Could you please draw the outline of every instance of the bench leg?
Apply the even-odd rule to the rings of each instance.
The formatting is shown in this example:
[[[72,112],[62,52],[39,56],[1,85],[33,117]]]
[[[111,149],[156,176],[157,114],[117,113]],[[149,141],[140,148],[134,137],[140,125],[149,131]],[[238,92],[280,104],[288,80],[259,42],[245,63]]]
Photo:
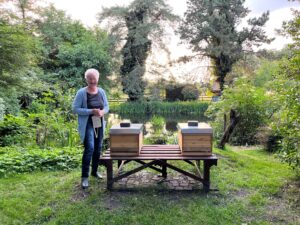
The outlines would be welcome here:
[[[111,160],[107,160],[106,164],[107,174],[107,189],[110,190],[112,189],[113,185],[113,161]]]
[[[167,167],[165,163],[167,162],[167,160],[162,160],[164,163],[162,165],[162,177],[166,179],[167,177]]]
[[[204,160],[204,170],[203,185],[204,191],[208,192],[210,189],[210,167],[212,166],[210,162],[211,161]]]

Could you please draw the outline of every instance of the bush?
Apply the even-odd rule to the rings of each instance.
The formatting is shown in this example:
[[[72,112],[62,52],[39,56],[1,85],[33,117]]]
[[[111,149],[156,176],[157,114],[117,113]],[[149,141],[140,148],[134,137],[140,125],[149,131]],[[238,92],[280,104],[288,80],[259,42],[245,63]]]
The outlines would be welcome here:
[[[4,120],[0,122],[0,146],[8,146],[12,145],[19,144],[27,143],[30,139],[31,130],[27,123],[26,119],[23,117],[18,117],[11,115],[5,115]]]
[[[221,100],[212,104],[211,105],[206,114],[214,120],[212,124],[214,128],[214,134],[217,139],[221,138],[223,134],[224,114],[226,114],[228,119],[229,117],[228,115],[231,109],[236,110],[240,117],[240,121],[235,128],[230,139],[230,143],[235,144],[241,145],[250,144],[256,144],[258,141],[256,137],[256,134],[259,128],[266,125],[268,117],[269,112],[267,109],[268,103],[268,99],[263,89],[252,86],[248,80],[241,78],[235,84],[234,88],[225,88],[222,95]]]
[[[166,100],[169,101],[174,101],[183,100],[184,98],[182,92],[182,88],[183,90],[184,86],[179,84],[169,84],[168,86],[167,84],[166,91]]]
[[[196,100],[199,98],[199,92],[196,86],[192,85],[185,85],[181,92],[183,96],[183,100],[187,101]]]
[[[259,143],[263,145],[266,150],[273,153],[279,151],[281,147],[281,143],[282,137],[275,135],[271,128],[267,127],[262,127],[260,128],[259,128],[255,137],[259,142]]]
[[[177,100],[186,101],[197,100],[199,97],[199,91],[195,85],[187,84],[186,85],[180,84],[169,84],[166,89],[166,100],[169,101],[179,101]]]

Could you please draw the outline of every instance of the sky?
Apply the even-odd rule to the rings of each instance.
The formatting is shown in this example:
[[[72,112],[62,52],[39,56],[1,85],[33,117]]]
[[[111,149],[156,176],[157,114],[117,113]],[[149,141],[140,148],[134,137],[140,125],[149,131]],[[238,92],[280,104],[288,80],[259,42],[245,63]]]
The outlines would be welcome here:
[[[262,13],[268,10],[270,11],[270,18],[265,27],[267,34],[271,37],[275,37],[275,41],[274,41],[269,45],[262,46],[269,49],[280,49],[291,40],[283,37],[279,37],[275,32],[275,28],[280,28],[284,20],[288,20],[292,18],[290,8],[296,8],[300,9],[300,5],[298,1],[292,2],[285,0],[246,0],[245,5],[247,7],[251,10],[249,17],[258,16]],[[132,0],[64,0],[43,0],[46,2],[53,3],[56,7],[65,11],[69,15],[73,18],[82,21],[83,24],[90,27],[97,24],[97,21],[96,17],[97,13],[101,12],[102,7],[109,7],[117,5],[121,6],[125,6],[129,4]],[[186,9],[186,0],[167,0],[173,9],[173,13],[183,16]]]

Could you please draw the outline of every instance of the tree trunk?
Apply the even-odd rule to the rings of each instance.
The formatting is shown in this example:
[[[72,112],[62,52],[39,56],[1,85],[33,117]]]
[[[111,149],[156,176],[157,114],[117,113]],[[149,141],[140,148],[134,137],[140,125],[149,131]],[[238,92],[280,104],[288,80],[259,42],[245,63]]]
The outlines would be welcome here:
[[[225,145],[229,140],[229,139],[240,119],[240,118],[235,110],[231,109],[230,114],[230,122],[224,133],[222,138],[218,146],[219,148],[224,149]]]

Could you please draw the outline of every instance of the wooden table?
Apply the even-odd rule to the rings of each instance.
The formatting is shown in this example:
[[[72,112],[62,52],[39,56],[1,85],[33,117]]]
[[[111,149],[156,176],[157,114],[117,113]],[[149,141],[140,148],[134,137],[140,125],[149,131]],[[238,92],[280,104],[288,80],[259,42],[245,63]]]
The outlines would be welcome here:
[[[180,150],[179,145],[143,145],[140,154],[137,156],[110,156],[110,149],[107,150],[100,159],[100,165],[105,165],[107,172],[107,189],[110,190],[113,188],[113,183],[119,180],[142,170],[146,168],[150,168],[161,173],[163,178],[167,178],[167,168],[174,170],[187,176],[203,183],[203,187],[205,191],[210,191],[210,167],[217,164],[218,159],[216,155],[208,156],[183,156]],[[171,160],[181,160],[195,167],[196,174],[186,171],[168,163]],[[132,161],[142,164],[136,168],[121,174],[119,173],[123,166]],[[114,160],[118,162],[118,170],[114,177],[113,170],[113,164]],[[200,162],[203,161],[203,176],[200,168]]]

